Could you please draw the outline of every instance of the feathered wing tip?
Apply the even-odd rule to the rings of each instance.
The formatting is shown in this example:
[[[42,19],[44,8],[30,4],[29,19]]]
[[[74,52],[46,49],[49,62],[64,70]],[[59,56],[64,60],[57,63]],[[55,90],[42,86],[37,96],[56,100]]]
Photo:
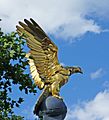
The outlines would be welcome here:
[[[39,72],[38,74],[37,69],[35,65],[34,60],[30,58],[31,54],[32,53],[27,53],[25,57],[29,60],[30,69],[31,75],[36,85],[39,89],[43,89],[44,87],[44,82],[42,82],[41,78],[39,76]]]

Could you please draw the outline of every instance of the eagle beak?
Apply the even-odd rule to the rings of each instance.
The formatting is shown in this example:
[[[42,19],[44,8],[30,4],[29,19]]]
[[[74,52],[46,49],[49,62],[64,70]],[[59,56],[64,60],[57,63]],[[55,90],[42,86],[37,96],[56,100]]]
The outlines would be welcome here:
[[[79,68],[79,73],[83,74],[83,72],[81,68]]]
[[[83,74],[83,71],[78,72],[82,74]]]
[[[76,68],[78,69],[78,73],[84,74],[83,73],[83,72],[81,68],[80,67]]]

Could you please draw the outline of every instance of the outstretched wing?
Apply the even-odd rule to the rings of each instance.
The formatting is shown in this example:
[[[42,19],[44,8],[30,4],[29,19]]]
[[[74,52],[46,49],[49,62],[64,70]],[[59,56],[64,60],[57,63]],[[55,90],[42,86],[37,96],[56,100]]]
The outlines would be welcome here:
[[[28,47],[31,49],[30,52],[31,55],[33,59],[38,72],[40,77],[42,81],[46,82],[46,81],[50,80],[51,76],[55,74],[55,72],[59,70],[60,68],[60,64],[59,64],[57,55],[58,49],[56,45],[52,42],[46,34],[36,22],[32,19],[29,19],[32,21],[29,21],[25,19],[24,20],[25,23],[19,22],[20,26],[15,26],[17,27],[17,31],[19,35],[24,37],[24,39],[26,39]]]

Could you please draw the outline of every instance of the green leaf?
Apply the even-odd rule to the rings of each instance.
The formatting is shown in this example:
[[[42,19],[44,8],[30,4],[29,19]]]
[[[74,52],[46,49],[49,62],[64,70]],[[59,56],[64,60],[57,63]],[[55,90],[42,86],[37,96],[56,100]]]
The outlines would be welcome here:
[[[20,104],[16,103],[16,107],[19,107],[19,105]]]
[[[20,104],[24,101],[23,98],[19,98],[18,103],[20,103]]]
[[[9,101],[11,101],[11,98],[8,98]]]
[[[9,92],[12,92],[12,89],[10,88],[8,88]]]
[[[10,53],[10,57],[12,58],[16,52],[13,50],[11,50]]]
[[[19,86],[19,90],[22,91],[23,89],[23,87],[21,86]]]

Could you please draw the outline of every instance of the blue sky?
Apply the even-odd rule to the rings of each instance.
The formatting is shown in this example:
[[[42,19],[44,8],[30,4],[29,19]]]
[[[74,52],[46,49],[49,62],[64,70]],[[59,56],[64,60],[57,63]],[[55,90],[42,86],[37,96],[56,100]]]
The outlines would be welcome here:
[[[0,25],[5,32],[15,31],[15,27],[19,20],[23,20],[24,18],[28,18],[33,17],[43,28],[49,35],[51,39],[55,42],[59,49],[59,55],[58,53],[60,63],[64,64],[66,66],[79,66],[83,69],[84,73],[83,75],[79,74],[72,75],[69,80],[69,81],[66,85],[62,87],[61,92],[61,96],[63,97],[66,104],[68,108],[68,112],[66,120],[109,120],[109,53],[108,55],[109,47],[109,15],[108,17],[109,9],[109,1],[107,0],[77,0],[59,0],[59,2],[55,2],[55,0],[47,0],[43,1],[35,0],[30,1],[12,0],[9,1],[5,0],[0,0],[0,18],[2,18]],[[33,113],[32,115],[32,110],[37,99],[40,93],[39,89],[36,96],[32,95],[24,95],[24,93],[19,93],[16,86],[14,86],[15,91],[11,96],[17,99],[17,94],[21,94],[25,98],[25,102],[21,105],[20,109],[15,109],[16,114],[25,115],[25,120],[33,120],[34,118]]]

